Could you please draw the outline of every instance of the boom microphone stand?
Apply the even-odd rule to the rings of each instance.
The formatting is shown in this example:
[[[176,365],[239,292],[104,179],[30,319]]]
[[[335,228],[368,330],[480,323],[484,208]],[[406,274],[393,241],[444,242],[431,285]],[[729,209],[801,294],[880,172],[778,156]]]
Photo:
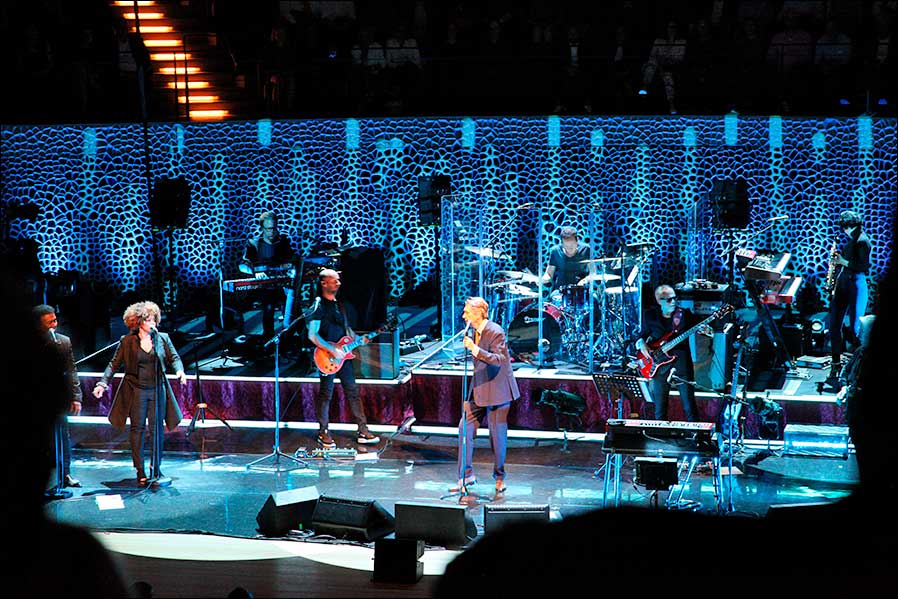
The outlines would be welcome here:
[[[264,344],[263,349],[274,343],[275,350],[274,356],[275,372],[274,382],[275,398],[275,432],[273,448],[271,453],[247,464],[246,469],[275,470],[273,471],[290,470],[300,467],[306,467],[308,463],[296,457],[282,452],[279,445],[280,429],[280,392],[279,369],[279,346],[281,336],[290,331],[294,325],[302,319],[304,315],[300,315]],[[282,469],[280,459],[282,457],[293,462],[293,464],[288,463]],[[273,461],[271,466],[260,464],[267,460]]]

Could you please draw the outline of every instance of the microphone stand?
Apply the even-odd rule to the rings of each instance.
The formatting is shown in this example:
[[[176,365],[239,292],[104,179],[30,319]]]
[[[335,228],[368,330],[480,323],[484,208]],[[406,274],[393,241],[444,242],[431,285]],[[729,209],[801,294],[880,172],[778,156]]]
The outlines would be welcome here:
[[[165,369],[163,361],[163,355],[158,345],[158,333],[154,328],[151,335],[156,358],[154,365],[156,379],[155,394],[155,419],[152,436],[151,469],[152,473],[146,484],[158,487],[164,487],[172,484],[171,478],[163,476],[160,471],[164,440],[164,420],[166,412],[168,396],[165,390]],[[143,444],[143,438],[139,441]]]
[[[740,398],[733,394],[722,393],[689,380],[684,379],[674,374],[670,374],[670,384],[686,384],[696,389],[713,394],[725,400],[727,408],[730,412],[730,417],[726,432],[728,449],[727,454],[728,469],[727,478],[727,505],[725,510],[728,514],[736,511],[733,500],[733,442],[736,417],[733,408],[736,404],[747,406],[751,408],[752,403],[745,396],[745,387],[743,387],[743,397]],[[715,487],[723,491],[722,483],[719,466],[719,457],[714,461],[718,463],[715,469]],[[721,501],[718,499],[718,512],[721,511]],[[738,371],[739,361],[737,360],[734,371]],[[734,378],[738,377],[738,373],[734,372]]]
[[[458,474],[460,483],[458,491],[440,497],[441,500],[458,497],[458,503],[465,503],[471,501],[476,501],[491,502],[491,499],[469,492],[465,479],[465,470],[467,466],[467,414],[465,408],[465,404],[469,396],[467,367],[468,361],[468,351],[466,348],[464,357],[462,387],[461,418],[462,427],[461,434],[461,443],[459,461],[463,466]],[[468,326],[461,333],[466,333]],[[473,382],[472,384],[471,393],[473,393]]]
[[[282,452],[279,445],[280,435],[280,392],[279,369],[279,348],[281,336],[290,331],[294,325],[302,319],[304,315],[300,315],[264,344],[263,349],[274,343],[275,348],[274,359],[275,370],[274,385],[275,404],[274,408],[275,414],[275,429],[274,442],[271,453],[247,464],[247,470],[254,469],[279,471],[284,470],[290,470],[300,467],[308,466],[307,462],[296,457]],[[293,462],[287,464],[282,469],[280,459],[282,457]],[[273,465],[269,466],[261,464],[267,460],[271,460]]]

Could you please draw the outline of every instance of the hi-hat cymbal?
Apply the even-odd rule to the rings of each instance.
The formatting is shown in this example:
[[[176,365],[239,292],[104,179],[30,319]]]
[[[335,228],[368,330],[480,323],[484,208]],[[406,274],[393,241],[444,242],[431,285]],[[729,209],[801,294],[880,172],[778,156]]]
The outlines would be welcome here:
[[[605,293],[612,294],[620,294],[624,292],[623,288],[620,286],[615,286],[613,287],[608,287],[605,289]],[[626,293],[634,293],[638,291],[638,287],[634,286],[628,286],[625,290]]]
[[[589,275],[580,280],[577,284],[582,286],[587,284],[591,281],[599,282],[604,281],[616,281],[620,280],[621,276],[614,274],[608,274],[599,273],[595,274]]]
[[[482,257],[505,260],[511,260],[510,256],[500,251],[490,248],[474,246],[465,246],[465,249]]]

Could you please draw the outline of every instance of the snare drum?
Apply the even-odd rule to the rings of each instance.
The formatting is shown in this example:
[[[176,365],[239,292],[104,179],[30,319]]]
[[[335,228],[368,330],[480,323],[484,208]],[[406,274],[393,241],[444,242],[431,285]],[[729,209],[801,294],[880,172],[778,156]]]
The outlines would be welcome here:
[[[560,288],[561,304],[561,308],[568,313],[574,313],[582,311],[586,309],[588,305],[589,288],[585,286],[575,285],[567,285]]]
[[[510,351],[514,354],[530,353],[538,354],[539,311],[537,306],[532,306],[517,314],[508,328],[507,338]],[[543,338],[549,342],[543,349],[546,356],[556,356],[561,347],[561,334],[564,323],[565,315],[561,308],[547,302],[543,306]]]

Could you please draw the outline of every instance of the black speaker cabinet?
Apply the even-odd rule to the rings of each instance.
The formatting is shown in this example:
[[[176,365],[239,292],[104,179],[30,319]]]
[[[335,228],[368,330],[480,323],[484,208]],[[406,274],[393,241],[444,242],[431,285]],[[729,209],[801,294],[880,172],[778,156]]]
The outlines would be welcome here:
[[[292,529],[300,529],[309,527],[319,496],[317,488],[313,486],[282,491],[270,495],[256,517],[260,532],[265,536],[274,537],[283,537]]]
[[[549,504],[529,505],[510,505],[484,505],[484,534],[488,534],[509,525],[522,522],[536,525],[550,522]]]
[[[419,539],[429,544],[455,548],[463,546],[476,537],[476,526],[464,505],[435,505],[411,502],[396,502],[395,509],[396,539]]]
[[[175,179],[156,179],[150,199],[149,204],[150,222],[152,226],[162,228],[184,228],[187,224],[191,198],[190,188],[187,180],[182,178]]]
[[[420,560],[424,553],[424,541],[409,539],[380,539],[375,542],[374,570],[372,579],[377,582],[416,583],[423,575],[423,564]]]
[[[353,352],[357,354],[357,359],[353,360],[352,364],[356,378],[373,379],[385,379],[390,380],[398,377],[400,364],[399,331],[395,330],[380,334],[369,343],[359,347]]]
[[[312,517],[311,528],[319,535],[331,535],[335,537],[368,542],[384,537],[394,532],[394,517],[375,500],[359,500],[320,496]]]

